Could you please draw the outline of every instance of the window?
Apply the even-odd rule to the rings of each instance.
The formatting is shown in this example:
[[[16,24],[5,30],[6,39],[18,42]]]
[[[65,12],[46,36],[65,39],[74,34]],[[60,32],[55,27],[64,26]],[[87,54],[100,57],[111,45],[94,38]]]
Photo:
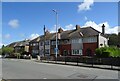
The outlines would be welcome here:
[[[45,41],[45,45],[49,45],[50,44],[49,41]]]
[[[95,37],[87,37],[89,38],[84,38],[83,41],[86,42],[97,42],[97,38]]]
[[[32,46],[32,43],[29,45]]]
[[[72,49],[72,55],[82,55],[82,50],[78,50],[74,49],[73,51]]]
[[[52,45],[56,45],[56,41],[52,41]]]
[[[79,54],[82,55],[82,50],[79,50]]]
[[[67,44],[68,42],[68,40],[64,40],[64,44]]]
[[[78,39],[78,43],[82,43],[82,39]]]
[[[51,54],[49,52],[51,51],[49,49],[45,49],[45,54]]]
[[[33,43],[33,47],[34,46],[37,44]]]
[[[36,53],[34,54],[38,53],[38,50],[32,50],[32,53]]]
[[[44,43],[42,42],[40,42],[40,46],[43,46]]]
[[[72,43],[82,43],[82,39],[72,39]]]
[[[40,44],[36,43],[33,43],[33,46],[38,46]]]
[[[56,45],[56,41],[52,41],[51,43],[52,45]],[[59,41],[57,41],[58,46],[59,45]]]

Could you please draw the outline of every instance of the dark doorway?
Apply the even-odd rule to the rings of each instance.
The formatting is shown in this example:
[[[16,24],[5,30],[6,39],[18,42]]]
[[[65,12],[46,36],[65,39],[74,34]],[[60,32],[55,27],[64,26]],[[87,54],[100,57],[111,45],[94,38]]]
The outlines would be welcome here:
[[[86,51],[86,55],[88,56],[92,56],[92,50],[89,48],[87,48]]]
[[[67,54],[67,50],[64,50],[63,52],[63,56],[67,56],[68,52]]]

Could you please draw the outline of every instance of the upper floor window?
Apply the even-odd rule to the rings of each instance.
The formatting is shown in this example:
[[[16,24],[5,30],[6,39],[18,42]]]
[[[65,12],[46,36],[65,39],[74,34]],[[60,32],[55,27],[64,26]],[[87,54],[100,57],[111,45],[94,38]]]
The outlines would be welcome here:
[[[84,37],[83,42],[87,42],[85,43],[90,42],[97,42],[97,38],[95,37],[87,37],[89,38],[85,38]]]
[[[40,42],[40,46],[43,46],[45,44],[42,42]]]
[[[32,46],[32,43],[29,45]]]
[[[72,39],[72,43],[82,43],[82,39]]]
[[[32,50],[32,53],[39,53],[39,51],[37,50]]]
[[[51,43],[52,45],[56,45],[56,41],[52,41]],[[58,46],[59,45],[59,41],[57,41]]]
[[[50,42],[49,41],[45,41],[45,45],[50,45]]]
[[[67,44],[69,41],[68,40],[64,40],[64,44]]]
[[[33,43],[33,46],[38,46],[40,44],[38,43]]]
[[[50,54],[50,50],[49,49],[45,49],[45,54]]]

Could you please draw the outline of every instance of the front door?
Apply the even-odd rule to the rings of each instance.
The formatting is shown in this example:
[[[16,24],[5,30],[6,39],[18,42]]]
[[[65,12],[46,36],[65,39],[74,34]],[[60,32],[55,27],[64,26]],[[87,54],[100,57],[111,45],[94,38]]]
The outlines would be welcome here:
[[[92,56],[92,50],[89,48],[87,48],[86,51],[86,55],[88,56]]]

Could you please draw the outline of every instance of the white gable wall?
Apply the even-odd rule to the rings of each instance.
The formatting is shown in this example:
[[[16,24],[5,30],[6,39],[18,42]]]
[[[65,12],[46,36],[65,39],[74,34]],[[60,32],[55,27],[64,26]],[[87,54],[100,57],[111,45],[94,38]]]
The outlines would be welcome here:
[[[98,39],[99,43],[98,41],[98,47],[100,47],[108,46],[108,39],[104,37],[99,34]],[[101,46],[101,45],[102,45],[103,46]]]

